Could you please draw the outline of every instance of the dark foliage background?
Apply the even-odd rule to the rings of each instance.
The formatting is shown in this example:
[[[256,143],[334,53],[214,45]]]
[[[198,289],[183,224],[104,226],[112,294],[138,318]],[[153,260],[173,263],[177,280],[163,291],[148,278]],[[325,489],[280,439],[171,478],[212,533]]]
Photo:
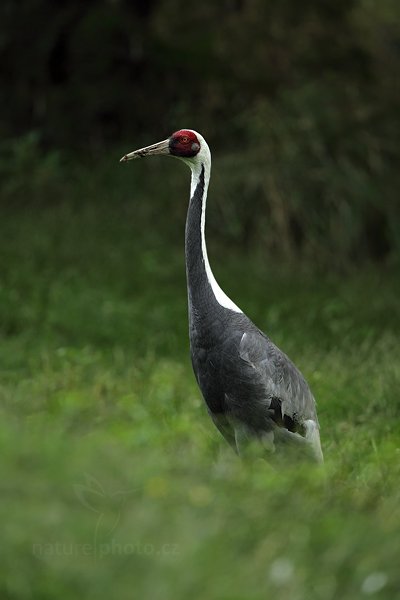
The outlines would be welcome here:
[[[400,1],[390,0],[0,0],[0,598],[6,600],[132,600],[334,600],[399,600],[400,478],[400,273],[399,133]],[[277,452],[263,460],[238,460],[211,422],[195,380],[189,358],[183,240],[190,172],[179,161],[157,158],[119,165],[120,155],[162,139],[181,126],[197,129],[207,138],[213,153],[213,170],[207,216],[207,238],[210,260],[220,286],[302,370],[317,400],[325,467],[320,471]]]
[[[209,141],[216,159],[213,200],[220,238],[241,247],[255,247],[282,259],[310,261],[342,267],[368,260],[386,263],[398,259],[400,244],[399,164],[400,38],[400,8],[396,0],[279,0],[230,0],[194,3],[181,0],[102,0],[74,1],[27,0],[19,2],[4,0],[0,7],[0,134],[2,138],[0,172],[3,184],[3,202],[15,202],[15,190],[27,176],[38,177],[42,186],[57,178],[56,188],[65,188],[68,175],[64,157],[101,161],[102,156],[114,157],[112,148],[130,149],[160,139],[181,126],[199,129]],[[178,215],[183,221],[186,208],[183,201]],[[115,190],[121,171],[113,172]],[[45,187],[38,195],[45,199],[49,190]],[[153,192],[154,202],[163,196]]]

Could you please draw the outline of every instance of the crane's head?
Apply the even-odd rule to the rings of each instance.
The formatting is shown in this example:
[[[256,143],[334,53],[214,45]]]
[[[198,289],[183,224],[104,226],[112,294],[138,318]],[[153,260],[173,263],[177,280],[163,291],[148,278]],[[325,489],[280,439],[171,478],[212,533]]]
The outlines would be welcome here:
[[[202,136],[193,130],[185,129],[181,129],[173,134],[167,139],[152,145],[134,151],[123,156],[119,161],[123,162],[147,156],[160,155],[170,155],[181,159],[190,164],[195,163],[204,154],[209,154],[209,150],[207,144]]]

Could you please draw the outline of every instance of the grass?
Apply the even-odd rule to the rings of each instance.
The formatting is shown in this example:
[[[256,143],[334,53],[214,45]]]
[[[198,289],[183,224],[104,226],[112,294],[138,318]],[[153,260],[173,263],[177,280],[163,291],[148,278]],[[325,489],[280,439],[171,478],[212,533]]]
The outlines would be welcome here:
[[[2,599],[118,598],[252,600],[275,598],[282,600],[400,599],[399,553],[400,549],[400,404],[399,279],[396,274],[368,267],[348,277],[273,267],[214,245],[209,251],[219,280],[234,299],[294,359],[308,379],[317,398],[326,464],[324,471],[279,460],[239,462],[210,422],[193,377],[188,354],[186,299],[181,238],[184,212],[167,203],[161,208],[133,202],[139,188],[119,190],[121,196],[106,186],[98,204],[86,200],[99,183],[79,183],[80,194],[66,201],[61,190],[53,204],[6,206],[0,224],[0,270],[1,388],[0,450],[2,474],[0,591]]]

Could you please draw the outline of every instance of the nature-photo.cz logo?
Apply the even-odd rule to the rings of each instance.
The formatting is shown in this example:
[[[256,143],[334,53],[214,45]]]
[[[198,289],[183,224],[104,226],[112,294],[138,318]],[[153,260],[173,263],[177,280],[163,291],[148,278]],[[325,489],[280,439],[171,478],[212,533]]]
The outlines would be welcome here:
[[[113,536],[121,519],[122,508],[127,500],[136,490],[122,490],[115,492],[107,492],[97,479],[91,475],[85,474],[85,484],[74,484],[73,488],[76,496],[81,504],[87,509],[96,515],[92,541],[84,543],[79,543],[60,541],[37,542],[32,544],[32,552],[35,557],[42,558],[77,556],[91,556],[97,558],[103,558],[107,556],[145,555],[150,556],[175,556],[179,555],[178,544],[172,543],[154,544],[150,542],[137,541],[126,543],[120,543]]]

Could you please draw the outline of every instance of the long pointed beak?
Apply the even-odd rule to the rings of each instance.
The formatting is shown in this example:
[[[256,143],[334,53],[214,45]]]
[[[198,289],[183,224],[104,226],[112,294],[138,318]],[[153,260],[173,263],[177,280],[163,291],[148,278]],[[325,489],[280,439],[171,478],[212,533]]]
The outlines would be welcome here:
[[[147,156],[158,155],[169,155],[169,139],[167,139],[157,143],[134,151],[123,156],[120,160],[120,162],[124,162]]]

